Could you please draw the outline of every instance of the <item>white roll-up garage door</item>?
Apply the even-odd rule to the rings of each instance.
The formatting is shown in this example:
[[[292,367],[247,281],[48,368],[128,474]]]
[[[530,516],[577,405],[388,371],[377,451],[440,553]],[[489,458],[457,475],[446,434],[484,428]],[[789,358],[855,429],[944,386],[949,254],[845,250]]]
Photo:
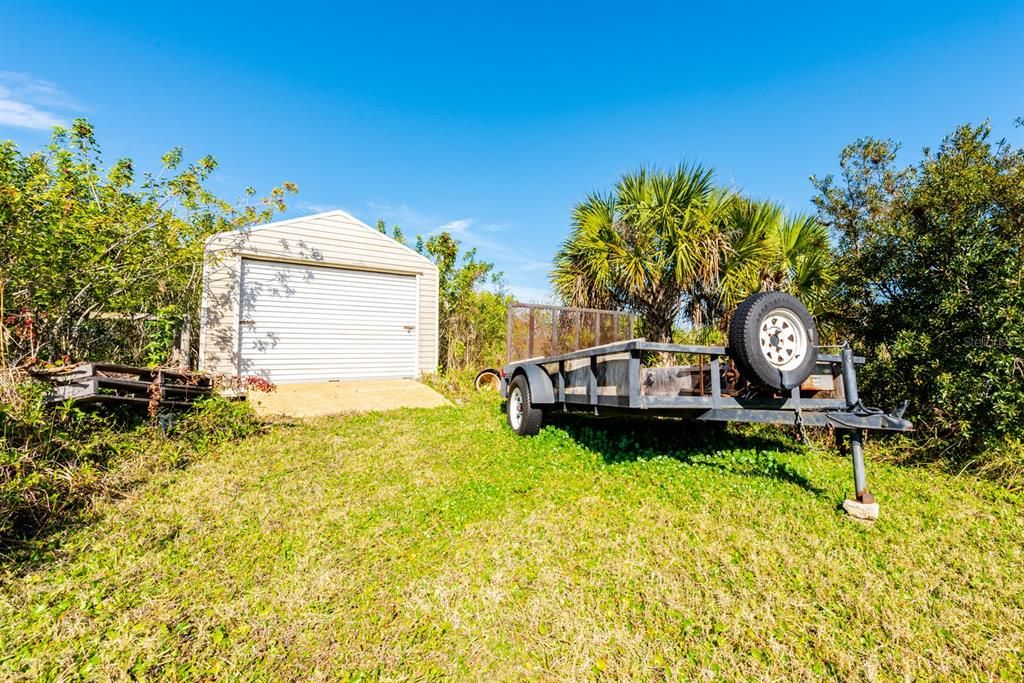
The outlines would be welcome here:
[[[243,259],[240,316],[240,368],[243,375],[260,375],[277,384],[372,378],[411,378],[416,376],[418,292],[416,276]]]

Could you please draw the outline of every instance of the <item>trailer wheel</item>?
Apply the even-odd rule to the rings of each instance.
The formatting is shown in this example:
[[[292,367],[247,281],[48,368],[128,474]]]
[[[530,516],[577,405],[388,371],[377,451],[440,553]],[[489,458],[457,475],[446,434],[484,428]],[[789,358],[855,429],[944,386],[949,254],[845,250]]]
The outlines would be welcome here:
[[[812,318],[804,305],[791,295],[781,292],[763,292],[751,296],[739,305],[730,322],[729,337],[729,352],[744,378],[754,385],[773,390],[787,390],[799,385],[813,372],[817,357],[817,331]]]
[[[518,375],[513,379],[509,389],[506,410],[509,425],[516,433],[522,436],[529,436],[536,435],[541,427],[543,416],[543,410],[532,405],[528,382],[524,375]]]

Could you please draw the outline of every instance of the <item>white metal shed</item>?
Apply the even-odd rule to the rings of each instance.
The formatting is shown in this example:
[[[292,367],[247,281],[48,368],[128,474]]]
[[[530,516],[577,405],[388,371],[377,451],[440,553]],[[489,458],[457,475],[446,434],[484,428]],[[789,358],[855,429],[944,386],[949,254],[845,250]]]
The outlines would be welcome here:
[[[434,263],[409,248],[340,210],[214,235],[206,244],[200,344],[200,369],[233,375],[258,375],[278,384],[378,378],[413,378],[436,369],[438,349],[438,275]]]

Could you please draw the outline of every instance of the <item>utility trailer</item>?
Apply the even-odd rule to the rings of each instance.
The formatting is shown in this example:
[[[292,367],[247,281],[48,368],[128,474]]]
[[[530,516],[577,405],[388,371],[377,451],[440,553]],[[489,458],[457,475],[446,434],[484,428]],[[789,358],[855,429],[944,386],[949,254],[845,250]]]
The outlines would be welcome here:
[[[521,436],[536,435],[549,411],[577,411],[599,416],[636,415],[683,418],[705,422],[739,422],[834,428],[839,438],[849,438],[857,503],[877,515],[873,496],[867,488],[862,447],[864,430],[904,432],[914,429],[902,416],[905,405],[888,412],[862,405],[857,388],[856,365],[865,362],[848,347],[832,347],[840,353],[829,353],[817,345],[817,333],[809,313],[795,298],[782,293],[761,293],[741,304],[730,324],[729,347],[657,343],[638,338],[509,362],[501,369],[499,390],[506,403],[509,426]],[[687,364],[665,364],[682,358]]]

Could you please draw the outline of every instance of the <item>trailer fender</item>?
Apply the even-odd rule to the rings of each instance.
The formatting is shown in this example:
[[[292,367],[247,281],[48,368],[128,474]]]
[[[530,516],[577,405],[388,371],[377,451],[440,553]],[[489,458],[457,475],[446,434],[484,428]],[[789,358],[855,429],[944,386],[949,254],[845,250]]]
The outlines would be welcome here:
[[[554,396],[553,385],[550,377],[540,366],[534,365],[523,365],[516,368],[509,382],[518,375],[525,375],[529,385],[531,403],[535,405],[549,405],[555,403]]]

